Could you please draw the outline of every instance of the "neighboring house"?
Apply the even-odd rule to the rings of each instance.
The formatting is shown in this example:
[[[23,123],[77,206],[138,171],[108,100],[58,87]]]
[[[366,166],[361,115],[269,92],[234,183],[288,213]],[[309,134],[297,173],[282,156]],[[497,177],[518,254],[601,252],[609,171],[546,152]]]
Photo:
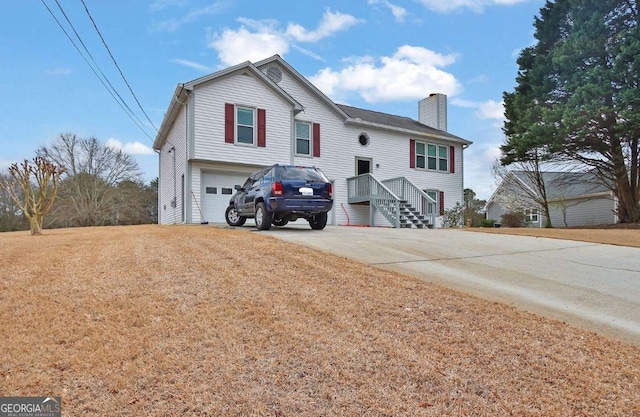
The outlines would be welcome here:
[[[318,166],[333,183],[334,209],[329,213],[328,224],[347,225],[438,226],[440,213],[463,200],[463,151],[471,142],[448,133],[446,129],[446,95],[433,94],[419,103],[420,121],[334,103],[279,56],[275,56],[256,63],[246,62],[177,86],[153,146],[159,154],[159,224],[214,222],[224,222],[224,214],[235,185],[243,183],[250,172],[276,163]]]
[[[618,221],[616,213],[617,201],[614,192],[592,173],[550,172],[542,172],[542,178],[545,185],[552,226],[557,227],[569,227],[605,224],[614,224]],[[500,184],[488,201],[485,209],[487,218],[500,222],[503,214],[512,211],[523,211],[528,216],[528,227],[544,227],[546,223],[543,207],[532,200],[531,195],[538,195],[537,191],[528,175],[521,171],[511,171]]]

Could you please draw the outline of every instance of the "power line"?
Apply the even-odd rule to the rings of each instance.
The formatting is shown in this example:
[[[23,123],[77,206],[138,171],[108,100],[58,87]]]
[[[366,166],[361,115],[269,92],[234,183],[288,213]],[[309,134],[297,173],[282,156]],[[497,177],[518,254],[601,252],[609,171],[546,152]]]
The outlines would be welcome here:
[[[159,131],[157,127],[153,123],[141,104],[127,80],[112,53],[100,31],[98,28],[96,23],[88,9],[84,0],[80,0],[83,5],[85,10],[91,21],[103,44],[107,50],[112,60],[119,72],[121,76],[135,100],[141,110],[149,122],[159,134]]]
[[[146,136],[153,142],[153,140],[144,129],[141,121],[133,119],[135,115],[113,86],[108,80],[108,79],[100,69],[100,72],[105,79],[101,78],[89,61],[85,56],[53,12],[43,0],[41,0],[42,3],[76,50],[91,69],[94,74],[99,80],[112,97],[126,114],[143,133]],[[73,27],[57,0],[56,2],[65,16],[70,25]],[[89,54],[91,56],[74,27],[74,31]]]
[[[99,65],[95,60],[93,56],[85,44],[64,10],[60,4],[58,0],[54,0],[58,6],[58,7],[81,44],[93,63],[109,86],[118,98],[127,109],[133,117],[135,117],[141,126],[144,126],[144,124],[133,111],[111,83],[108,78],[101,69]]]

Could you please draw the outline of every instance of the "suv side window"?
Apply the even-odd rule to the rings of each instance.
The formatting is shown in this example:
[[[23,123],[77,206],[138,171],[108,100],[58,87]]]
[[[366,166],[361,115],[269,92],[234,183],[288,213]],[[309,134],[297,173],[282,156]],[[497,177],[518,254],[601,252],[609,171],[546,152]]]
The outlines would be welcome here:
[[[274,169],[272,168],[273,169],[269,169],[265,174],[262,181],[263,181],[263,184],[268,184],[272,182],[273,182],[274,173]]]

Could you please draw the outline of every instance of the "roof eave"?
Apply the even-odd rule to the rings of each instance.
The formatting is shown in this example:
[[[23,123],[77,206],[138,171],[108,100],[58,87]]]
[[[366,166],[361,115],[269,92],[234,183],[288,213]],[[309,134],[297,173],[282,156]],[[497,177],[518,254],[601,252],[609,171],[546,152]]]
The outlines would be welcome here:
[[[245,70],[250,72],[262,81],[278,94],[291,104],[295,113],[298,113],[304,110],[304,107],[296,100],[268,77],[253,64],[249,60],[242,63],[191,81],[184,84],[187,89],[191,90],[200,85],[239,71]]]
[[[185,89],[184,84],[178,84],[175,90],[170,103],[169,109],[165,115],[157,135],[153,144],[153,150],[159,151],[166,141],[166,138],[170,128],[174,122],[180,109],[184,103],[189,93],[187,89]]]
[[[346,120],[350,117],[334,102],[311,83],[294,68],[278,55],[277,54],[253,64],[257,67],[260,67],[276,61],[281,65],[297,79],[301,82],[333,111],[344,120]]]

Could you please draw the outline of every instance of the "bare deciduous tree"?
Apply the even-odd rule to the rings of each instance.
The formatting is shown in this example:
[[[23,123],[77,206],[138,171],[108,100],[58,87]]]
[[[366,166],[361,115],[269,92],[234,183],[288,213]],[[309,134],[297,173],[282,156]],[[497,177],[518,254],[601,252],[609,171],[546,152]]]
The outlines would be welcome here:
[[[119,198],[118,185],[124,182],[139,182],[141,174],[136,161],[128,154],[103,144],[96,137],[80,138],[74,134],[61,134],[53,144],[38,149],[37,154],[66,167],[67,174],[60,185],[59,199],[52,211],[51,220],[53,226],[61,227],[118,224],[118,212],[130,201]]]
[[[8,168],[11,176],[11,180],[5,178],[0,181],[0,186],[14,201],[29,221],[32,235],[41,235],[44,216],[48,213],[54,203],[61,175],[64,173],[64,168],[48,161],[42,157],[35,157],[32,165],[28,160],[24,160],[21,164],[15,163]]]
[[[511,186],[505,188],[499,197],[499,203],[508,210],[512,212],[525,212],[531,208],[531,202],[541,208],[545,217],[545,227],[551,228],[552,226],[548,198],[547,194],[548,186],[545,182],[542,167],[542,162],[535,158],[528,161],[520,161],[511,163],[511,169],[506,169],[498,162],[494,163],[492,170],[493,176],[500,182],[508,183]],[[524,178],[516,178],[516,172]]]

